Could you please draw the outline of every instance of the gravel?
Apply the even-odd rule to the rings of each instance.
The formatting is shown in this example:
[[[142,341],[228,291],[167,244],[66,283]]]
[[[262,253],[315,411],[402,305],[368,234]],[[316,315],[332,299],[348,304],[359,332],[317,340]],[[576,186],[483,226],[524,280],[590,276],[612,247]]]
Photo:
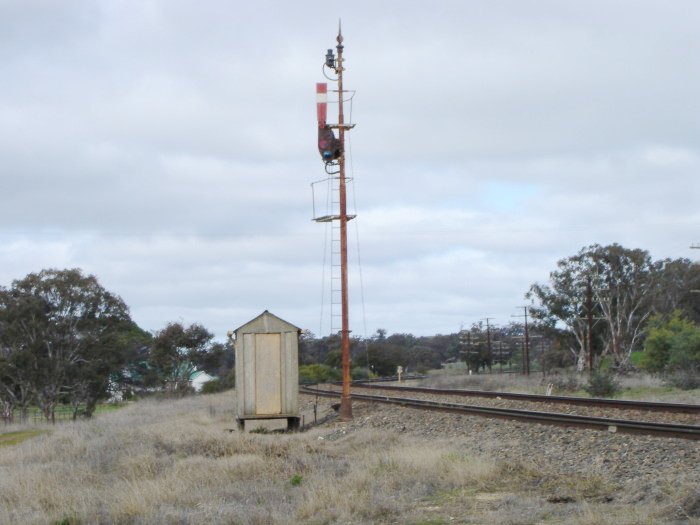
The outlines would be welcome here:
[[[473,405],[494,408],[503,408],[569,414],[574,415],[643,421],[648,422],[671,423],[691,425],[700,425],[700,417],[696,414],[674,413],[643,410],[634,410],[604,407],[588,407],[580,405],[569,405],[558,403],[551,403],[536,401],[527,401],[485,397],[470,397],[453,395],[431,394],[416,392],[402,392],[394,390],[383,390],[379,387],[375,389],[360,389],[357,393],[395,397],[414,398],[451,403]]]
[[[544,475],[565,475],[574,474],[584,477],[598,476],[615,488],[615,501],[631,503],[657,497],[671,486],[687,485],[700,488],[700,446],[697,441],[636,435],[621,434],[585,429],[560,427],[465,415],[445,413],[353,400],[353,421],[345,423],[338,421],[331,406],[338,399],[318,398],[318,418],[328,418],[321,425],[329,431],[321,437],[330,440],[338,439],[350,433],[369,428],[401,433],[420,441],[448,438],[472,453],[496,458],[500,461],[531,466]],[[315,396],[301,394],[300,399],[307,423],[313,420],[313,408]],[[575,413],[589,413],[580,407],[575,407]]]

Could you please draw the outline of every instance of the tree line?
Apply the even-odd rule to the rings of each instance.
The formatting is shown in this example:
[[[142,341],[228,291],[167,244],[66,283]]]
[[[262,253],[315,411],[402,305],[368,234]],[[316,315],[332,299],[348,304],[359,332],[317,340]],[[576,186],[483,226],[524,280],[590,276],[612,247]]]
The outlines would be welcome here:
[[[533,283],[524,297],[532,302],[528,309],[530,317],[527,338],[524,322],[510,322],[502,326],[486,325],[483,320],[452,334],[416,337],[410,334],[388,334],[382,328],[370,337],[352,337],[350,350],[354,377],[366,377],[370,374],[384,376],[396,374],[397,365],[419,372],[440,367],[444,363],[462,361],[472,371],[491,371],[494,365],[513,371],[522,371],[531,364],[539,370],[574,366],[582,372],[591,360],[595,371],[603,365],[622,371],[637,367],[656,373],[682,371],[697,376],[700,362],[700,265],[685,258],[653,260],[647,250],[628,249],[616,244],[605,246],[595,244],[581,249],[577,254],[560,260],[546,283]],[[303,334],[300,349],[301,376],[309,381],[339,378],[340,358],[340,337],[336,334],[319,338],[308,332]]]
[[[86,275],[79,269],[55,270],[50,268],[14,281],[8,288],[0,287],[0,415],[6,421],[12,421],[17,410],[23,418],[31,406],[37,406],[48,421],[54,421],[57,406],[66,404],[72,406],[74,418],[80,415],[91,417],[99,401],[116,394],[127,396],[142,392],[164,391],[175,394],[186,392],[190,387],[190,379],[194,370],[221,371],[232,364],[231,350],[213,341],[213,335],[198,323],[188,326],[175,322],[152,334],[142,329],[131,319],[127,305],[120,297],[106,290],[93,275]]]
[[[647,351],[648,335],[652,329],[660,329],[673,319],[684,319],[689,327],[697,329],[700,315],[700,265],[685,258],[653,260],[647,251],[640,249],[628,249],[616,244],[605,246],[595,244],[583,248],[576,254],[558,261],[556,270],[550,273],[549,282],[533,284],[526,295],[535,304],[530,310],[540,328],[553,334],[572,355],[579,370],[585,369],[589,345],[592,350],[595,366],[599,366],[603,359],[609,358],[615,368],[622,370],[649,362],[642,355]],[[669,363],[662,366],[651,367],[652,371],[663,371]],[[688,350],[692,355],[699,349]],[[700,364],[696,361],[692,366],[696,368]]]
[[[201,370],[220,376],[219,387],[233,386],[233,348],[213,341],[213,335],[201,325],[174,322],[151,334],[135,324],[124,301],[101,286],[96,278],[78,269],[48,270],[30,274],[0,289],[0,416],[7,421],[18,411],[22,416],[34,405],[52,422],[58,404],[71,405],[74,415],[92,416],[99,401],[118,393],[124,396],[149,392],[188,393],[193,372]],[[540,369],[573,366],[582,371],[591,357],[596,369],[605,363],[621,371],[636,367],[655,373],[682,372],[697,378],[700,365],[700,265],[683,258],[654,261],[647,251],[614,245],[591,245],[559,261],[546,282],[532,284],[525,296],[530,300],[530,362],[539,363]],[[482,321],[447,335],[388,334],[382,328],[369,337],[351,337],[351,356],[354,378],[394,375],[399,365],[413,373],[440,368],[445,363],[461,361],[472,371],[491,371],[494,365],[514,371],[525,369],[525,325],[517,321],[497,328]],[[340,334],[318,337],[305,330],[300,337],[300,378],[306,382],[340,378]]]
[[[513,373],[524,370],[525,327],[523,322],[511,322],[503,326],[486,326],[482,320],[453,333],[428,336],[416,336],[404,333],[387,334],[386,329],[379,329],[369,337],[351,337],[350,346],[353,378],[383,377],[396,375],[398,365],[409,373],[425,373],[430,370],[458,364],[474,372],[492,372],[494,365]],[[341,359],[340,336],[336,334],[320,337],[308,332],[302,332],[300,347],[300,373],[302,380],[310,382],[340,379]],[[530,349],[529,359],[538,366],[545,360],[549,368],[570,366],[572,361],[555,336],[549,331],[534,325],[529,327]]]
[[[354,378],[365,378],[370,375],[379,376],[390,376],[395,374],[398,365],[414,373],[439,368],[445,360],[459,358],[460,352],[459,334],[420,336],[398,333],[390,335],[383,329],[378,329],[375,334],[368,337],[350,337],[350,355],[353,368],[352,373]],[[302,381],[324,381],[330,379],[340,379],[341,357],[341,339],[339,334],[317,337],[309,331],[305,331],[301,334],[299,351],[300,377]]]

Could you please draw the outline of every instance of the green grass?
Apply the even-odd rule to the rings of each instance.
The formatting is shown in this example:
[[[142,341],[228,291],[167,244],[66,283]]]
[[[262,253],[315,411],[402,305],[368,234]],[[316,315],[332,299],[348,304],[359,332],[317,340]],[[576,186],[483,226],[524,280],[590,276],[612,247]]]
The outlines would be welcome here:
[[[98,414],[113,412],[122,408],[128,405],[125,401],[121,403],[104,403],[98,404],[95,410],[94,415],[100,415]]]
[[[101,403],[97,405],[94,412],[93,416],[116,411],[128,405],[127,401],[120,403]],[[58,405],[55,411],[57,421],[58,420],[63,420],[72,419],[73,409],[70,405]],[[33,420],[43,418],[40,409],[36,406],[30,406],[27,410],[29,420]],[[20,422],[20,412],[17,408],[14,413],[15,421]]]
[[[47,431],[41,430],[26,430],[24,431],[18,431],[0,434],[0,447],[6,446],[10,446],[18,444],[35,436],[40,435]]]
[[[665,395],[670,395],[676,393],[677,389],[669,386],[664,386],[662,387],[633,387],[624,389],[622,393],[625,397],[632,399],[644,399],[652,396]]]

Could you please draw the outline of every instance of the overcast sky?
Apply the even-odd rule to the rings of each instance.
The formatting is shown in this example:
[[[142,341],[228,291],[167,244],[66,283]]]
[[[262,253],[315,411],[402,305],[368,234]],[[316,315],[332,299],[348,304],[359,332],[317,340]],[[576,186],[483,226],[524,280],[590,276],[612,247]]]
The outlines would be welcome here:
[[[352,105],[350,208],[359,216],[349,224],[351,325],[354,335],[372,335],[378,328],[421,335],[454,332],[488,315],[497,324],[510,323],[531,283],[545,281],[557,261],[594,242],[647,249],[655,259],[698,256],[688,246],[700,240],[700,1],[622,1],[338,1],[0,0],[0,286],[43,268],[80,267],[126,301],[137,324],[157,331],[170,321],[200,322],[223,340],[226,333],[267,309],[297,326],[325,335],[330,331],[328,268],[324,271],[326,226],[312,222],[311,183],[326,176],[316,148],[315,82],[322,81],[323,55],[334,44],[340,16],[345,40],[345,88],[356,90]],[[325,199],[325,186],[318,185],[316,198]]]

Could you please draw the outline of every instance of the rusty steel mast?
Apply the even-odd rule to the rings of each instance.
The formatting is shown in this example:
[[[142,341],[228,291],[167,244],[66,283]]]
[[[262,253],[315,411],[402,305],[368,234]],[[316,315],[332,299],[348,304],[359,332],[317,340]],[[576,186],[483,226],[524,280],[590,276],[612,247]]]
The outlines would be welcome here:
[[[326,164],[326,171],[331,177],[338,176],[338,213],[315,218],[316,222],[328,222],[337,220],[339,224],[340,244],[341,326],[342,390],[340,409],[340,418],[347,421],[353,418],[350,394],[350,342],[348,294],[347,222],[355,216],[347,214],[346,174],[345,165],[345,131],[352,128],[354,124],[346,124],[344,115],[343,62],[343,38],[341,28],[339,23],[336,48],[337,58],[333,56],[333,50],[329,49],[326,55],[324,66],[334,71],[337,76],[338,110],[338,123],[334,125],[326,123],[326,110],[327,84],[317,84],[318,142],[319,151],[323,160]],[[333,129],[338,129],[338,138],[334,134]],[[336,166],[338,171],[332,171]]]

